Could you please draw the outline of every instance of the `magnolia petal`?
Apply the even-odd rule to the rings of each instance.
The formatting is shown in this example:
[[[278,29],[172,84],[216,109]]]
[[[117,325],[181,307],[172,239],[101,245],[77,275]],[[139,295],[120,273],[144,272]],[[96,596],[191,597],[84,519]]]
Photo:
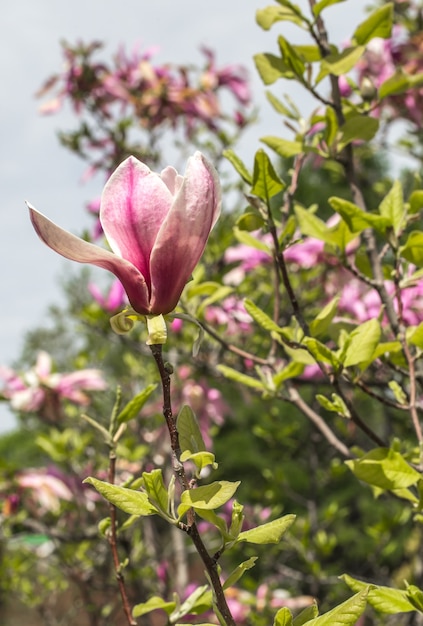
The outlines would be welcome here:
[[[144,164],[133,157],[129,157],[119,165],[104,187],[101,199],[100,220],[107,239],[113,251],[118,255],[129,261],[142,273],[150,289],[150,256],[159,230],[172,204],[173,197],[167,185],[158,174],[153,172]]]
[[[66,258],[81,263],[88,263],[108,270],[114,274],[122,283],[132,306],[140,314],[149,314],[149,295],[147,286],[143,276],[137,268],[129,262],[108,251],[81,239],[59,227],[29,204],[27,203],[30,213],[30,217],[34,228],[41,240],[52,249]]]
[[[150,268],[152,285],[151,289],[150,308],[152,313],[169,313],[176,307],[182,291],[203,253],[210,232],[217,220],[220,213],[221,201],[220,185],[217,173],[214,168],[201,153],[197,152],[189,159],[183,183],[159,232],[152,252]]]

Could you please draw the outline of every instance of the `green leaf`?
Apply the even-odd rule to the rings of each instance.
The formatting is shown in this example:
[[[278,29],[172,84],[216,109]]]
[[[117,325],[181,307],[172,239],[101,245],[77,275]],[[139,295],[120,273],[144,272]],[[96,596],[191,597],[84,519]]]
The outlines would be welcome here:
[[[334,412],[346,418],[350,418],[351,416],[349,411],[343,399],[337,394],[331,394],[332,401],[320,394],[316,394],[316,399],[322,407],[329,411]]]
[[[357,478],[373,486],[389,491],[403,489],[415,484],[420,480],[421,475],[407,463],[400,453],[388,448],[376,448],[363,456],[359,459],[346,461],[346,464]]]
[[[156,388],[158,384],[150,384],[142,391],[135,396],[132,400],[128,402],[124,408],[119,414],[117,418],[117,424],[125,423],[129,421],[138,416],[141,409],[150,396]]]
[[[394,183],[391,189],[381,202],[379,209],[380,214],[388,219],[391,223],[395,234],[398,235],[402,230],[405,225],[405,218],[406,216],[403,198],[403,192],[401,182],[397,180]]]
[[[229,379],[251,388],[262,391],[264,391],[265,387],[263,383],[257,379],[244,374],[230,367],[219,364],[216,369],[224,376]]]
[[[250,299],[246,298],[244,301],[244,307],[248,314],[252,317],[254,321],[267,331],[272,332],[280,333],[281,329],[266,313],[251,301]]]
[[[145,493],[127,488],[114,485],[97,479],[93,477],[88,477],[82,482],[90,484],[107,500],[115,506],[128,514],[142,516],[150,515],[158,513],[157,509],[149,502],[148,495]]]
[[[315,4],[312,9],[315,17],[318,17],[323,10],[327,7],[331,5],[341,3],[339,2],[343,2],[346,0],[321,0]],[[295,626],[297,626],[296,623]]]
[[[314,601],[311,605],[302,610],[295,618],[293,622],[293,626],[302,626],[307,623],[311,619],[317,617],[319,613],[316,601]]]
[[[423,190],[416,190],[411,193],[411,194],[409,198],[409,212],[410,214],[414,214],[418,213],[422,208],[423,210]]]
[[[169,498],[168,491],[165,487],[161,469],[155,469],[148,473],[144,471],[142,475],[143,481],[143,487],[147,493],[149,502],[159,511],[163,513],[167,520],[170,516]]]
[[[361,141],[368,142],[375,136],[379,128],[379,120],[375,118],[364,115],[355,115],[348,118],[343,126],[339,130],[338,150],[342,150],[349,144],[354,141]]]
[[[380,232],[384,232],[391,224],[390,220],[385,217],[378,215],[370,214],[363,211],[356,205],[342,198],[334,197],[329,198],[329,203],[334,210],[341,215],[342,218],[346,223],[351,232],[358,233],[370,227],[374,228]]]
[[[423,232],[419,231],[411,231],[409,234],[405,245],[400,247],[400,252],[401,256],[412,263],[418,267],[423,267]]]
[[[298,14],[298,12],[292,10],[291,8],[282,6],[274,6],[272,5],[262,9],[257,10],[256,15],[256,22],[263,30],[269,30],[276,22],[283,21],[289,21],[296,24],[301,27],[304,21]]]
[[[217,481],[208,485],[186,490],[181,495],[181,503],[186,511],[190,508],[207,510],[209,509],[213,510],[223,505],[233,496],[241,481],[232,482],[226,481]]]
[[[282,36],[278,36],[278,42],[283,60],[286,64],[292,71],[294,75],[301,80],[305,71],[305,65],[301,57],[297,52],[293,46]]]
[[[407,334],[407,341],[412,344],[423,350],[423,322],[421,322],[412,332],[409,336]]]
[[[370,319],[359,326],[349,335],[349,343],[342,360],[345,368],[365,362],[371,361],[376,348],[379,344],[381,333],[380,322],[376,319]]]
[[[388,3],[372,12],[362,23],[358,25],[354,33],[353,38],[359,45],[364,45],[368,44],[370,40],[376,37],[380,37],[385,39],[391,36],[393,17],[393,3]]]
[[[337,311],[338,301],[339,303],[340,296],[336,296],[325,306],[317,316],[310,324],[310,333],[314,338],[325,333],[329,327]]]
[[[188,450],[187,450],[181,454],[180,460],[183,462],[190,460],[194,463],[197,469],[197,477],[199,477],[201,473],[204,468],[211,465],[213,469],[217,469],[218,465],[215,461],[215,455],[212,453],[207,451],[203,451],[192,453]]]
[[[278,98],[271,93],[272,92],[267,91],[266,96],[269,101],[275,110],[283,115],[288,118],[293,120],[298,121],[300,117],[299,113],[295,109],[291,109],[287,106],[282,103]]]
[[[413,606],[419,613],[423,613],[423,592],[419,588],[414,585],[408,585],[407,583],[406,596],[407,598]]]
[[[254,567],[256,561],[257,561],[258,557],[254,556],[248,559],[248,560],[243,562],[236,567],[231,573],[226,580],[223,585],[223,589],[227,589],[235,584],[243,575],[246,571]]]
[[[232,165],[237,172],[246,183],[250,185],[252,184],[252,176],[243,162],[235,152],[229,149],[223,151],[223,155]]]
[[[155,610],[160,609],[164,610],[169,616],[176,607],[176,602],[168,602],[161,598],[157,596],[152,596],[147,602],[139,604],[134,606],[132,613],[134,618],[140,617],[151,612]]]
[[[346,49],[339,53],[333,53],[329,55],[322,60],[321,66],[324,73],[339,76],[346,74],[352,70],[365,52],[365,46],[353,46]]]
[[[330,364],[334,367],[338,367],[340,363],[335,353],[329,349],[326,345],[320,342],[316,339],[309,337],[305,337],[302,342],[307,348],[316,361]]]
[[[299,141],[291,141],[277,137],[269,136],[261,137],[261,141],[272,149],[278,154],[283,157],[288,158],[295,156],[299,154],[303,151],[303,142]]]
[[[298,224],[302,234],[324,241],[328,243],[330,242],[329,228],[327,227],[326,223],[311,212],[296,204],[294,208],[298,223]]]
[[[181,618],[187,615],[203,613],[212,607],[212,593],[207,585],[202,585],[204,586],[197,587],[186,599],[180,606],[176,606],[174,610],[169,617],[169,622],[174,625]]]
[[[304,623],[304,626],[354,626],[366,607],[368,589],[365,589],[337,606],[329,612],[312,619]]]
[[[263,218],[256,212],[246,210],[236,221],[236,225],[239,230],[242,231],[252,232],[262,228],[265,224]]]
[[[279,609],[276,614],[274,619],[273,626],[292,626],[293,622],[292,615],[290,611],[287,607],[282,607],[284,608]]]
[[[237,543],[243,541],[255,544],[260,544],[279,543],[282,537],[289,528],[294,523],[296,516],[291,514],[290,514],[246,531],[240,533],[237,539]]]
[[[256,68],[262,80],[265,85],[270,85],[274,83],[279,79],[283,77],[288,78],[292,78],[293,76],[291,69],[286,64],[281,57],[279,57],[270,53],[260,53],[253,56]]]
[[[389,587],[372,585],[369,590],[368,594],[367,601],[376,611],[387,614],[393,614],[413,611],[414,607],[407,598],[406,591],[394,589]],[[358,592],[367,588],[368,584],[353,578],[345,574],[340,577],[348,586],[353,592]]]
[[[291,361],[284,367],[275,374],[272,379],[275,386],[276,390],[281,386],[283,382],[289,379],[294,378],[298,376],[302,373],[304,369],[303,364],[299,362]]]
[[[179,438],[180,445],[182,452],[187,451],[194,453],[201,451],[205,451],[206,447],[195,415],[190,406],[184,405],[178,414],[176,422]]]
[[[238,242],[242,243],[253,248],[260,250],[268,254],[271,259],[272,253],[270,249],[267,244],[251,235],[251,234],[245,231],[242,231],[235,227],[233,230],[234,234]]]
[[[400,94],[406,91],[410,88],[410,80],[408,75],[400,68],[395,71],[395,73],[391,76],[380,85],[378,89],[378,95],[381,100],[389,96],[394,95]]]
[[[283,191],[285,186],[284,184],[276,173],[268,156],[263,149],[259,149],[256,153],[255,158],[253,178],[253,186],[251,190],[252,194],[260,198],[265,202],[269,204],[271,198]]]

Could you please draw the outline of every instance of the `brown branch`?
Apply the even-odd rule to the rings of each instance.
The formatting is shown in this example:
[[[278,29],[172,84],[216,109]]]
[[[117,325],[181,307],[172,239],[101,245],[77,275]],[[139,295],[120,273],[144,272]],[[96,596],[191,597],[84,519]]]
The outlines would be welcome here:
[[[288,393],[288,401],[295,405],[318,429],[332,446],[340,452],[345,458],[352,458],[352,454],[342,441],[339,440],[320,415],[313,410],[302,398],[295,387],[290,383],[286,381],[286,389]]]
[[[173,416],[170,391],[170,382],[171,368],[164,363],[163,358],[161,345],[157,344],[150,347],[158,369],[162,385],[163,395],[163,414],[165,418],[169,433],[171,445],[172,462],[175,473],[183,489],[186,490],[190,488],[183,464],[179,461],[180,453],[179,436],[176,425],[176,420]],[[227,603],[219,575],[217,562],[208,552],[198,531],[195,519],[195,513],[193,509],[187,510],[187,524],[183,528],[191,538],[202,561],[207,571],[213,590],[217,609],[221,615],[227,626],[236,626],[234,619]]]

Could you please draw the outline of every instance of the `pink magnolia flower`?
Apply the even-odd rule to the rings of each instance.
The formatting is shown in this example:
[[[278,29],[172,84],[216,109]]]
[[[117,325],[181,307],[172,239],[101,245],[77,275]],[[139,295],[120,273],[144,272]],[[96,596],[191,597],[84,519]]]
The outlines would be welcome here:
[[[114,280],[111,286],[105,296],[94,282],[88,285],[88,289],[91,295],[104,310],[110,312],[114,312],[121,308],[124,303],[126,298],[124,289],[119,280]]]
[[[1,391],[1,395],[9,400],[13,409],[26,412],[38,411],[52,400],[52,394],[58,398],[65,398],[79,405],[87,406],[90,400],[84,390],[102,390],[106,388],[106,383],[97,369],[87,369],[72,373],[53,373],[51,356],[42,350],[38,355],[35,366],[22,375],[7,367],[0,366],[0,377],[5,381],[5,386]]]
[[[135,311],[143,315],[167,314],[175,308],[185,285],[202,255],[210,232],[219,216],[221,201],[220,187],[216,171],[201,153],[197,152],[189,160],[184,178],[173,167],[167,167],[160,174],[154,173],[144,164],[132,156],[127,158],[115,171],[106,184],[101,198],[100,219],[104,232],[113,252],[104,249],[85,241],[62,229],[29,205],[32,223],[41,240],[54,250],[68,259],[83,263],[89,263],[111,271],[120,280]]]

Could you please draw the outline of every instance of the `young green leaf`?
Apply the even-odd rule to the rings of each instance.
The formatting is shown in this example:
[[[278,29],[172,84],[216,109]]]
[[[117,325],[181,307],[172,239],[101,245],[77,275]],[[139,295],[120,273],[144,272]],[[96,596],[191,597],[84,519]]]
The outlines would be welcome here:
[[[241,481],[234,482],[224,481],[217,481],[205,486],[203,486],[193,489],[185,490],[181,495],[181,503],[186,511],[189,508],[209,510],[209,509],[213,510],[223,505],[233,496]]]
[[[228,577],[223,585],[223,589],[227,589],[232,586],[242,577],[245,572],[253,567],[258,557],[252,556],[248,560],[243,562],[235,568]]]
[[[128,514],[142,516],[157,514],[158,510],[149,502],[148,495],[142,492],[114,485],[97,479],[93,477],[88,477],[82,482],[90,484],[107,500],[115,506]]]
[[[284,608],[279,609],[276,614],[274,619],[273,626],[291,626],[293,625],[293,621],[292,614],[288,608],[286,607],[282,607]]]
[[[138,604],[134,606],[132,614],[134,618],[140,617],[151,612],[155,610],[160,609],[164,610],[169,616],[176,607],[176,602],[168,602],[158,596],[152,596],[147,602]]]
[[[325,74],[332,74],[336,76],[340,76],[346,74],[352,70],[365,52],[365,46],[353,46],[345,49],[341,52],[333,53],[324,58],[321,64],[322,69]]]
[[[288,158],[295,156],[299,154],[303,151],[303,141],[292,141],[277,137],[271,136],[266,136],[261,138],[261,141],[272,149],[278,154],[283,157]]]
[[[421,474],[409,465],[400,453],[388,448],[377,448],[362,456],[360,459],[346,461],[346,464],[357,478],[373,486],[389,491],[403,489],[416,484],[421,478]]]
[[[259,53],[253,56],[256,68],[262,80],[265,85],[270,85],[274,83],[279,79],[283,77],[288,78],[293,77],[292,71],[286,64],[281,57],[279,57],[270,53]]]
[[[215,456],[213,453],[206,451],[201,451],[193,453],[188,450],[182,453],[180,459],[182,463],[189,460],[193,462],[197,469],[196,476],[200,477],[201,473],[204,468],[211,465],[213,469],[217,469],[218,465],[215,461]]]
[[[137,417],[140,411],[150,396],[156,388],[158,384],[149,384],[144,390],[139,393],[129,402],[127,404],[117,417],[117,423],[120,424],[125,423]]]
[[[293,622],[293,626],[302,626],[312,619],[319,615],[318,606],[315,600],[311,605],[302,610],[295,618]]]
[[[391,34],[393,19],[393,4],[391,2],[373,11],[362,23],[358,25],[354,33],[353,38],[359,45],[364,45],[368,44],[370,40],[376,37],[385,38],[389,38]]]
[[[388,227],[392,226],[390,219],[383,216],[371,214],[364,212],[356,205],[348,201],[338,197],[329,197],[329,203],[334,210],[341,215],[342,218],[346,223],[351,232],[358,233],[369,227],[373,227],[380,232],[384,232]]]
[[[269,30],[276,22],[283,21],[289,21],[301,27],[304,23],[304,21],[298,13],[298,11],[295,11],[288,7],[271,5],[263,9],[256,10],[256,22],[263,30]]]
[[[395,234],[397,235],[401,232],[405,225],[405,218],[406,216],[403,198],[403,192],[401,183],[398,179],[394,183],[391,189],[381,202],[379,209],[380,214],[390,220]]]
[[[323,10],[327,7],[331,5],[341,3],[339,2],[343,2],[346,0],[320,0],[312,7],[313,13],[315,17],[318,17]],[[298,625],[293,625],[296,626]]]
[[[212,604],[212,593],[207,585],[202,585],[204,586],[197,587],[186,599],[180,606],[176,606],[172,613],[169,616],[169,622],[173,624],[177,623],[179,619],[189,614],[197,614],[202,613],[211,608]]]
[[[244,305],[245,309],[254,320],[258,324],[263,328],[269,332],[275,332],[279,333],[281,330],[279,326],[263,311],[248,298],[244,300]]]
[[[407,594],[405,590],[400,590],[382,586],[378,586],[372,585],[368,591],[367,601],[376,611],[387,614],[393,614],[413,611],[414,607],[407,598]],[[358,592],[367,588],[368,584],[353,578],[345,574],[340,577],[348,586],[353,592]]]
[[[219,364],[216,369],[224,376],[229,379],[251,388],[262,391],[266,390],[265,389],[264,383],[257,379],[244,374],[230,367]]]
[[[343,150],[346,146],[354,141],[363,141],[368,142],[375,136],[379,128],[379,121],[375,118],[363,115],[355,115],[348,118],[344,125],[340,127],[339,131],[338,148],[339,151]]]
[[[423,210],[423,190],[416,190],[411,193],[411,194],[409,198],[409,213],[414,215],[414,214],[418,213],[422,208]]]
[[[237,539],[237,543],[245,541],[246,542],[256,544],[260,544],[279,543],[282,537],[289,528],[294,523],[296,516],[291,514],[290,514],[246,531],[240,533]]]
[[[167,520],[170,516],[170,511],[168,491],[165,487],[161,469],[155,469],[148,473],[144,471],[142,475],[144,488],[147,493],[149,501],[152,505],[156,507],[159,512],[161,512]]]
[[[184,405],[178,414],[176,424],[179,435],[179,439],[182,452],[188,451],[194,453],[207,450],[196,417],[190,406]]]
[[[409,233],[405,246],[401,246],[400,251],[401,256],[412,263],[418,267],[423,267],[423,233],[420,231],[413,231]]]
[[[354,626],[359,618],[363,613],[366,607],[368,588],[367,588],[340,604],[330,611],[317,617],[311,619],[303,624],[305,626]]]
[[[310,333],[313,337],[317,337],[325,333],[329,327],[337,311],[337,306],[340,298],[341,297],[337,296],[330,301],[321,311],[317,316],[310,324]]]
[[[223,155],[233,166],[237,172],[246,183],[250,185],[252,184],[252,176],[243,162],[235,152],[229,149],[223,151]]]
[[[250,192],[261,199],[269,205],[270,199],[282,191],[285,186],[284,184],[276,173],[268,156],[263,149],[259,149],[256,153],[255,157],[253,179],[253,186]]]
[[[345,351],[342,359],[345,368],[362,363],[371,362],[375,350],[379,343],[381,334],[380,322],[375,318],[365,322],[359,326],[350,334],[348,346]]]

